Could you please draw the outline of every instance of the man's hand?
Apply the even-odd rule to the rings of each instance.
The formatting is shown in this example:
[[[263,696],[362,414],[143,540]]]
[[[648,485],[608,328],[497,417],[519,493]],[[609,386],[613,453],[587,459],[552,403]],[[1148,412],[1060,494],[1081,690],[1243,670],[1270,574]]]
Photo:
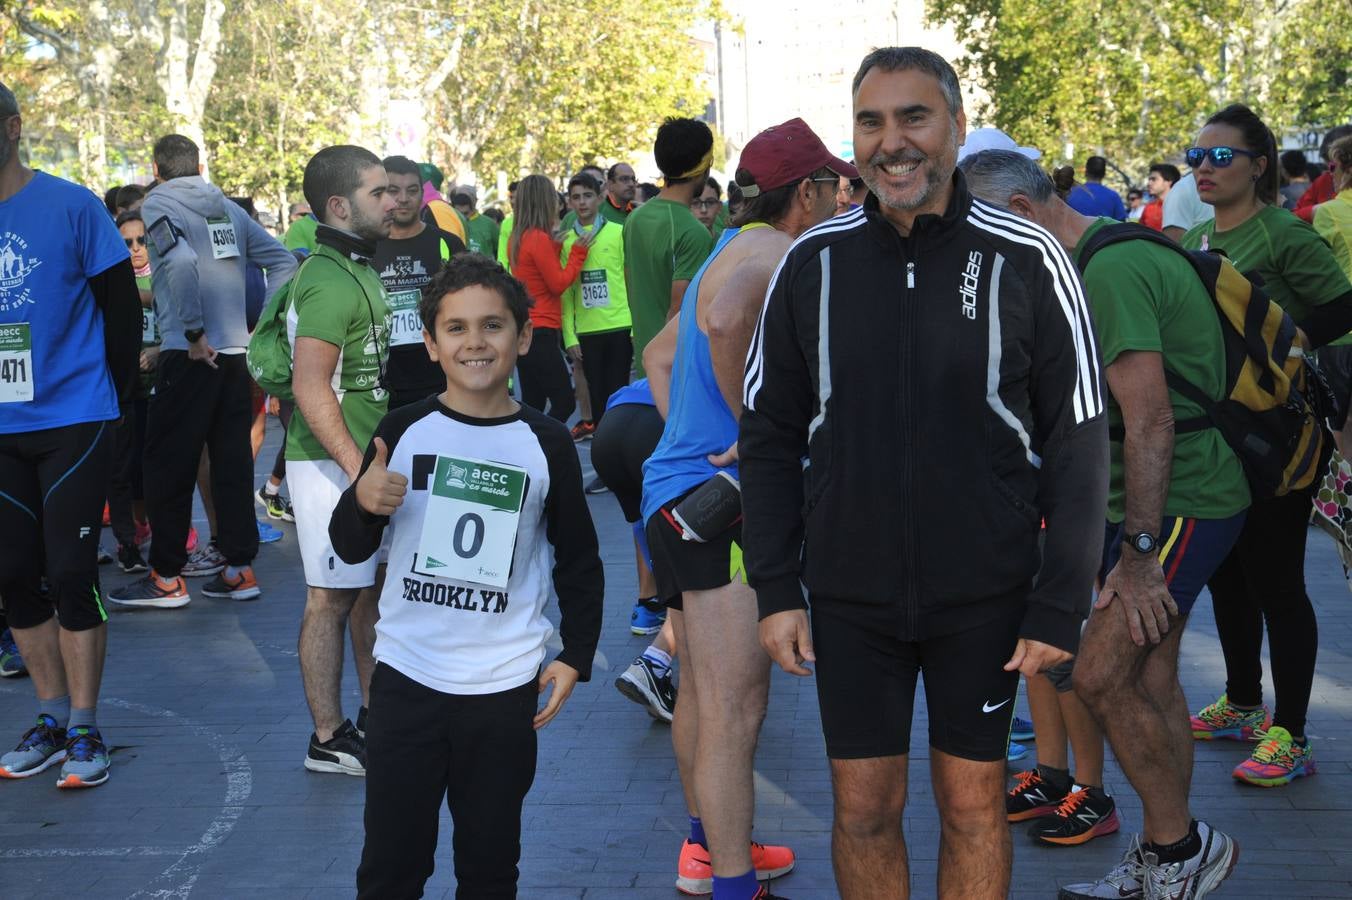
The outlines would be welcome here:
[[[583,360],[583,353],[580,345],[576,345],[566,348],[569,356],[575,364],[581,364]]]
[[[580,234],[577,239],[576,244],[586,248],[590,248],[594,242],[599,229],[595,227],[595,222],[593,228],[589,231]]]
[[[558,713],[571,694],[580,676],[579,672],[570,666],[556,659],[547,666],[541,674],[538,684],[538,692],[542,695],[552,681],[553,689],[544,708],[538,711],[533,721],[534,728],[538,730],[550,722]]]
[[[1169,616],[1178,614],[1178,608],[1168,589],[1161,567],[1153,555],[1138,555],[1132,562],[1127,555],[1137,552],[1124,547],[1123,556],[1108,575],[1094,604],[1095,609],[1103,610],[1117,598],[1133,641],[1138,646],[1145,646],[1147,637],[1151,644],[1158,644],[1169,629]]]
[[[154,370],[156,366],[160,350],[158,346],[143,348],[139,358],[139,367],[142,372],[149,372]]]
[[[407,490],[408,479],[402,474],[387,470],[388,450],[382,438],[377,437],[374,442],[376,451],[371,463],[356,482],[356,499],[360,508],[371,515],[389,516],[401,506]]]
[[[280,399],[274,396],[270,396],[268,399],[266,409],[268,415],[275,416],[280,416]]]
[[[188,346],[188,355],[190,360],[206,362],[213,369],[219,368],[216,363],[217,351],[208,344],[205,333],[199,339]]]
[[[1072,658],[1073,654],[1043,642],[1020,638],[1011,658],[1002,668],[1006,671],[1018,671],[1027,677],[1032,677]]]
[[[739,461],[737,442],[734,442],[727,450],[720,454],[710,454],[705,458],[713,465],[722,468],[730,466]]]
[[[804,661],[815,663],[815,657],[807,614],[805,610],[798,609],[775,613],[761,620],[759,624],[760,641],[767,654],[786,672],[800,676],[811,676],[813,671],[801,665]]]

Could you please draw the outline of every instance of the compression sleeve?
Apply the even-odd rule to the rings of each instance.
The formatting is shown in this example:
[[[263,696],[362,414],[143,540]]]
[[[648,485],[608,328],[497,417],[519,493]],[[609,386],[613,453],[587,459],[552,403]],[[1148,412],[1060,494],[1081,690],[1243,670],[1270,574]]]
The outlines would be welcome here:
[[[1328,302],[1315,307],[1298,325],[1305,333],[1310,342],[1309,349],[1317,349],[1347,334],[1352,331],[1352,291],[1348,291]]]
[[[139,359],[141,340],[141,308],[140,297],[130,259],[125,259],[90,278],[88,282],[95,301],[104,316],[104,338],[106,359],[120,407],[125,408],[133,402],[139,382]]]

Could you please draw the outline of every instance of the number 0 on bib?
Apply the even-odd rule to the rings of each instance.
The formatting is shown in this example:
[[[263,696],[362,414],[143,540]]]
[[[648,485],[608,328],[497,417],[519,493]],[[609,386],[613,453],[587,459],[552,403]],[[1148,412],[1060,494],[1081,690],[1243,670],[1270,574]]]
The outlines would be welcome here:
[[[526,469],[482,460],[438,456],[413,569],[419,574],[503,588],[508,584],[527,477]]]

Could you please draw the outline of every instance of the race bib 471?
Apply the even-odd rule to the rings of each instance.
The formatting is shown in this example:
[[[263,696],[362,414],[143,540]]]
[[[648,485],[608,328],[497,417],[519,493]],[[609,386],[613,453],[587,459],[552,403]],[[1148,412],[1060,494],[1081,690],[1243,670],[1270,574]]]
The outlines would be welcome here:
[[[33,401],[34,397],[34,382],[31,329],[28,323],[0,325],[0,403]]]

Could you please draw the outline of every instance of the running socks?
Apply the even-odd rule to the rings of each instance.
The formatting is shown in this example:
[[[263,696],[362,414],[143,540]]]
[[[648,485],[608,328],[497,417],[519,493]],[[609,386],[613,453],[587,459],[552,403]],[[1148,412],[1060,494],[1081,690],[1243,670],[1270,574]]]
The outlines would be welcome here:
[[[38,713],[50,716],[56,721],[58,728],[65,730],[72,715],[70,695],[63,696],[47,700],[38,700]]]
[[[707,850],[708,846],[707,839],[700,818],[691,816],[690,821],[691,833],[690,838],[691,842],[697,844]]]
[[[232,581],[239,577],[243,567],[228,565],[225,567],[224,574],[225,578]]]
[[[1167,864],[1185,861],[1199,854],[1202,848],[1197,822],[1194,818],[1190,823],[1189,832],[1185,837],[1176,842],[1165,845],[1159,845],[1151,843],[1143,844],[1143,849],[1149,852],[1154,853],[1161,864]]]
[[[88,709],[71,709],[69,719],[68,728],[85,727],[92,729],[97,729],[96,714],[96,708],[90,708]]]
[[[740,876],[726,878],[713,875],[713,894],[714,900],[753,900],[759,888],[754,868]]]
[[[670,654],[660,649],[655,644],[649,646],[641,655],[645,659],[652,663],[659,677],[665,674],[670,670],[672,662],[672,658]]]

